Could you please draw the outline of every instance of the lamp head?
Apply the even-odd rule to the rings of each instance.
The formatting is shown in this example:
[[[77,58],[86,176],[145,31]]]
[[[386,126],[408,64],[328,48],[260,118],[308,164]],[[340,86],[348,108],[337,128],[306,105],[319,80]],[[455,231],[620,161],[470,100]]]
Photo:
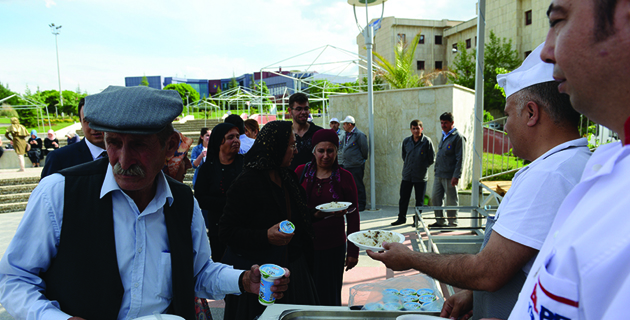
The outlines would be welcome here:
[[[381,4],[387,1],[388,0],[347,0],[348,4],[356,6],[366,6],[366,2],[367,4],[367,6],[372,6]]]

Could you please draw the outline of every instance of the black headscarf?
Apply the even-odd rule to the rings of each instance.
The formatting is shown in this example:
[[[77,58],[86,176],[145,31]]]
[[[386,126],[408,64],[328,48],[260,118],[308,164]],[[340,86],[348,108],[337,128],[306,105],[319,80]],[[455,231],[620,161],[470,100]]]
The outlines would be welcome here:
[[[259,133],[251,149],[246,153],[245,158],[244,170],[276,170],[282,179],[282,183],[289,193],[291,198],[299,205],[300,209],[307,207],[303,189],[298,183],[295,173],[288,167],[281,167],[285,155],[287,150],[291,135],[293,134],[292,122],[286,121],[273,121],[264,125],[262,129]],[[305,220],[311,220],[305,217]]]
[[[236,128],[236,126],[230,123],[220,123],[215,126],[212,130],[209,140],[207,153],[213,157],[217,157],[218,159],[221,144],[222,144],[226,134],[233,128]]]

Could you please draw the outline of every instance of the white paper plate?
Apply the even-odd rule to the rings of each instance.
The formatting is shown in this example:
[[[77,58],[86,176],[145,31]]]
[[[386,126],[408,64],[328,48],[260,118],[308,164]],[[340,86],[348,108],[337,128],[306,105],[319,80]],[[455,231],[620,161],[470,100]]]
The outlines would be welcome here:
[[[324,207],[330,203],[323,204],[316,206],[316,209],[322,212],[332,212],[341,211],[347,209],[353,203],[347,202],[335,202],[339,204],[339,205],[343,205],[343,207],[334,208],[330,209],[324,209]]]
[[[385,249],[381,247],[371,246],[369,246],[361,244],[357,241],[357,237],[361,234],[362,234],[368,231],[390,232],[395,235],[399,236],[399,243],[403,243],[405,239],[405,236],[397,232],[385,230],[364,230],[366,231],[361,231],[353,233],[348,236],[348,240],[354,244],[360,249],[364,250],[381,251]]]

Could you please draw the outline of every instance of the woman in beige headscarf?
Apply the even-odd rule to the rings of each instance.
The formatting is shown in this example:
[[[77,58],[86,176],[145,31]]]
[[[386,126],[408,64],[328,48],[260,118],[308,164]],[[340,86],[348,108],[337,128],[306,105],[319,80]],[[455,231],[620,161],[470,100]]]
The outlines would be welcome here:
[[[24,139],[30,135],[27,130],[24,126],[20,124],[17,117],[11,117],[11,125],[5,133],[5,137],[10,140],[11,140],[15,151],[18,157],[20,164],[20,171],[24,171],[24,155],[26,152],[27,141]],[[11,137],[8,135],[11,134]]]

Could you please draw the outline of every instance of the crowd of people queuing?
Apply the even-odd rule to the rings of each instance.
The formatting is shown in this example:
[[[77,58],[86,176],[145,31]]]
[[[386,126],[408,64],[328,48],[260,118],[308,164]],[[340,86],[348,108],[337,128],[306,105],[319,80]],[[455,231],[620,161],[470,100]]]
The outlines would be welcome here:
[[[171,122],[183,109],[178,93],[142,87],[112,87],[88,97],[79,109],[86,139],[49,153],[39,186],[34,190],[19,228],[0,264],[0,303],[17,319],[125,319],[158,313],[172,313],[190,320],[209,316],[205,299],[226,299],[225,319],[253,319],[265,309],[258,301],[261,264],[272,263],[285,267],[285,276],[275,281],[272,290],[279,303],[314,305],[340,305],[343,274],[358,264],[358,250],[345,236],[360,229],[360,211],[365,210],[364,167],[368,152],[367,139],[351,116],[330,119],[328,130],[311,123],[308,96],[298,92],[289,98],[290,121],[272,121],[259,128],[258,124],[232,115],[211,130],[204,128],[189,160],[187,155],[193,141],[173,129]],[[401,243],[383,243],[384,251],[366,253],[393,270],[415,269],[441,281],[464,289],[446,300],[440,316],[452,319],[615,319],[623,317],[630,294],[628,219],[624,219],[630,200],[626,195],[630,173],[630,109],[627,105],[630,55],[630,14],[628,1],[553,0],[548,12],[550,28],[547,38],[517,69],[496,79],[506,93],[506,129],[516,156],[532,162],[517,173],[495,216],[488,217],[484,242],[479,253],[447,255],[415,252]],[[447,112],[439,117],[442,134],[435,150],[432,139],[423,134],[423,122],[416,119],[410,122],[411,135],[402,141],[403,166],[398,217],[391,225],[405,224],[412,189],[415,189],[416,206],[423,206],[430,165],[434,165],[433,205],[456,206],[466,139],[455,127],[454,115]],[[579,112],[617,132],[622,141],[599,147],[592,155],[578,130]],[[35,166],[38,150],[59,147],[50,131],[44,147],[34,131],[30,137],[16,118],[7,133],[21,159],[26,152]],[[438,211],[432,228],[457,227],[457,211],[448,209],[446,219]],[[351,202],[349,208],[332,213],[316,210],[317,205],[333,201]],[[194,191],[180,183],[188,169],[195,168]],[[287,219],[295,225],[294,233],[282,233],[278,226]],[[63,167],[55,161],[74,162]],[[594,83],[609,83],[595,89]],[[593,66],[585,71],[586,60]],[[139,117],[125,117],[132,112]]]

